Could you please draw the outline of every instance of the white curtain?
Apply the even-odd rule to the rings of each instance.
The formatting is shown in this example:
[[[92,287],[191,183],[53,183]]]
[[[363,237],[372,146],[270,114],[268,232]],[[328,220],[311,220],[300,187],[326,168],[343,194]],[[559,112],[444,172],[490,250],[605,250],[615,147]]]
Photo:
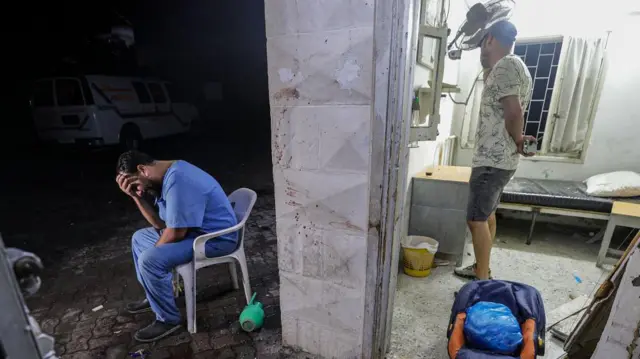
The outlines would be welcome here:
[[[554,89],[552,102],[542,150],[547,153],[579,155],[582,151],[592,117],[592,113],[597,107],[597,97],[599,85],[604,72],[604,68],[606,37],[586,38],[582,37],[564,36],[559,71]]]

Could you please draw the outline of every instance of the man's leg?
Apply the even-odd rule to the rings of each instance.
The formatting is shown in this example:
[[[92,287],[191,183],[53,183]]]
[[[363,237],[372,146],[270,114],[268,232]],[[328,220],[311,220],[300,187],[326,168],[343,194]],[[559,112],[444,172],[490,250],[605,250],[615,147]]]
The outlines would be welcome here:
[[[138,265],[140,277],[151,308],[156,315],[156,320],[150,325],[136,332],[134,339],[143,342],[149,342],[157,340],[171,334],[180,328],[181,316],[175,302],[172,281],[172,270],[177,266],[191,261],[193,257],[193,239],[186,239],[181,241],[150,248],[144,251],[138,258]]]
[[[503,187],[505,186],[513,172],[489,167],[473,167],[469,184],[469,199],[467,209],[467,222],[472,235],[472,239],[476,261],[474,265],[469,267],[456,269],[455,273],[461,276],[482,279],[488,279],[490,276],[490,255],[493,239],[495,235],[495,213]]]
[[[140,283],[143,284],[140,274],[139,265],[138,267],[139,258],[144,251],[150,248],[154,247],[155,243],[159,240],[160,236],[159,232],[154,228],[150,227],[148,228],[140,229],[133,234],[131,247],[133,256],[134,266],[136,271],[136,275]]]
[[[476,263],[475,272],[477,279],[483,280],[490,279],[489,270],[490,256],[492,244],[492,238],[490,228],[487,220],[483,221],[468,221],[468,225],[472,235],[472,239]]]
[[[497,225],[495,211],[493,211],[489,217],[488,220],[488,224],[491,235],[492,243],[495,239],[496,235]]]
[[[153,228],[146,228],[136,231],[132,237],[132,251],[134,266],[137,278],[141,285],[144,285],[140,275],[139,264],[139,259],[143,252],[150,248],[154,247],[160,236],[157,230]],[[151,310],[148,300],[145,298],[140,300],[128,303],[125,308],[127,312],[134,314],[146,312]]]
[[[138,263],[141,279],[148,299],[152,309],[156,315],[157,320],[168,323],[177,324],[181,321],[180,313],[176,306],[173,292],[172,279],[172,270],[177,266],[191,261],[193,256],[193,248],[192,250],[193,239],[186,239],[178,242],[166,244],[156,247],[155,246],[144,251],[138,259]]]

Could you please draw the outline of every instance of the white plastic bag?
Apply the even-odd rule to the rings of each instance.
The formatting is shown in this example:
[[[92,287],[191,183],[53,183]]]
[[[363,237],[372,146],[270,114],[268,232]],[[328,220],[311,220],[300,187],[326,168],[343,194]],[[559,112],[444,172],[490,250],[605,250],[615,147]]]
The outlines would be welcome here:
[[[587,194],[598,197],[629,197],[640,196],[640,174],[630,171],[617,171],[593,176],[585,180],[587,187]]]
[[[430,253],[435,254],[437,251],[439,244],[439,242],[432,238],[423,236],[407,236],[402,246],[405,248],[420,249],[427,249]]]

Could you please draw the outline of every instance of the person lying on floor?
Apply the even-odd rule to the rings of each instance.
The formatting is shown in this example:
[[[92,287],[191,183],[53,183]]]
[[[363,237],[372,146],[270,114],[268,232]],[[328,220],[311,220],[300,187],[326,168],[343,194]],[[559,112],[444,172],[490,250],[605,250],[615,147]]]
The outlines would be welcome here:
[[[127,304],[126,309],[129,313],[139,313],[152,310],[157,317],[154,322],[135,333],[135,339],[141,342],[152,342],[169,335],[180,328],[181,316],[175,302],[172,280],[172,270],[177,266],[190,262],[193,256],[193,241],[200,235],[228,228],[238,224],[231,204],[222,188],[214,178],[199,168],[185,161],[179,160],[156,160],[146,154],[134,150],[121,154],[118,161],[116,181],[121,190],[132,199],[151,227],[138,230],[132,235],[132,247],[133,259],[137,277],[145,292],[146,298],[139,301]],[[232,233],[207,241],[205,249],[206,256],[211,257],[227,255],[234,251],[237,245],[237,233]],[[146,198],[155,198],[159,213],[155,211],[154,206]]]

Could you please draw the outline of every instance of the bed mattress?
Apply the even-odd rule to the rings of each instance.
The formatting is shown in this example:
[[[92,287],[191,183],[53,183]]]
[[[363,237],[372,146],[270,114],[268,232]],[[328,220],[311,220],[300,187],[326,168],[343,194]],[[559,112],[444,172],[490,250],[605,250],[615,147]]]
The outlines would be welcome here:
[[[552,207],[566,209],[580,210],[604,213],[610,213],[613,205],[613,199],[596,197],[591,196],[586,193],[586,186],[583,182],[555,180],[518,178],[513,178],[507,185],[504,190],[501,199],[502,203],[524,204],[527,205]]]

